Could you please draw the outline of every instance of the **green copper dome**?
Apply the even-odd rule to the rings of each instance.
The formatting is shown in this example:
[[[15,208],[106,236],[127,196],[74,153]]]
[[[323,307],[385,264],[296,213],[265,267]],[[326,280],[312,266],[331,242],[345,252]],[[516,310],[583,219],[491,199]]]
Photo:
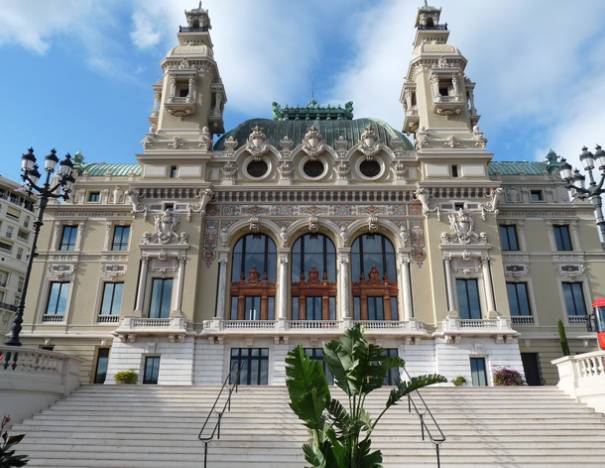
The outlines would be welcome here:
[[[281,139],[287,136],[292,140],[295,146],[301,143],[306,132],[311,126],[315,126],[321,134],[325,143],[333,147],[337,139],[342,135],[350,147],[358,143],[364,130],[368,125],[372,126],[377,135],[380,142],[390,146],[394,140],[400,140],[404,148],[410,150],[414,148],[411,142],[400,132],[396,130],[386,123],[377,119],[360,118],[352,120],[285,120],[251,119],[244,122],[221,136],[214,145],[214,150],[224,150],[224,143],[227,138],[232,137],[237,141],[238,147],[244,145],[253,129],[256,125],[265,133],[268,143],[279,148]]]

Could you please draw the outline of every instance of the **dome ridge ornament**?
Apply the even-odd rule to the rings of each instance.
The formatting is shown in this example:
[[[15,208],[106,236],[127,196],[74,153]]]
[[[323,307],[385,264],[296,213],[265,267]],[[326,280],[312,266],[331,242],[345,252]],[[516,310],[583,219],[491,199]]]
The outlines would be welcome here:
[[[378,139],[378,135],[371,125],[368,125],[364,130],[361,135],[360,141],[357,146],[357,149],[364,155],[366,160],[373,160],[373,158],[380,150],[380,144]]]
[[[307,131],[303,139],[302,150],[312,159],[316,159],[325,149],[325,145],[323,142],[323,137],[319,131],[315,126],[311,126]]]
[[[245,149],[250,153],[255,161],[260,161],[262,156],[268,152],[268,146],[266,142],[266,136],[262,129],[256,125],[252,130],[248,138]]]

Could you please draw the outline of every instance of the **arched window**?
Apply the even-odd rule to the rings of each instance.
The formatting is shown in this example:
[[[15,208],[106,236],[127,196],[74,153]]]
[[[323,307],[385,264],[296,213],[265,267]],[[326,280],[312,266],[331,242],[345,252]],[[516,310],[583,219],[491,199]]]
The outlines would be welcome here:
[[[363,234],[352,243],[351,256],[353,307],[354,320],[398,320],[396,257],[393,245],[385,236],[378,234]]]
[[[292,311],[291,316],[293,320],[336,320],[336,253],[334,244],[327,236],[320,234],[305,234],[297,239],[292,248],[292,282],[291,286],[292,304]]]
[[[262,234],[247,234],[238,241],[234,247],[232,257],[231,303],[230,316],[231,320],[275,320],[275,288],[276,266],[276,247],[274,242],[269,236]]]

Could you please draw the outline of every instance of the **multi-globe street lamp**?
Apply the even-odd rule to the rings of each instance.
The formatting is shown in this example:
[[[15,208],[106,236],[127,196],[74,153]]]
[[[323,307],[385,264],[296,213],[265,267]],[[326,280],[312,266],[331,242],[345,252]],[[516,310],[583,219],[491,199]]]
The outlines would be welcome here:
[[[600,231],[601,237],[601,242],[605,242],[605,219],[603,215],[601,194],[605,193],[603,187],[605,180],[605,151],[597,144],[594,154],[589,151],[587,147],[583,147],[580,157],[580,162],[584,167],[584,171],[588,174],[589,184],[586,188],[585,182],[586,177],[581,174],[579,170],[573,171],[573,167],[564,159],[561,160],[560,173],[563,180],[565,180],[567,189],[570,190],[573,198],[578,198],[583,200],[588,199],[593,206],[597,225]],[[593,173],[595,166],[600,172],[600,180],[597,182]]]
[[[12,325],[11,334],[6,344],[10,346],[21,346],[20,333],[22,328],[24,308],[34,258],[36,254],[36,249],[38,238],[43,222],[44,212],[50,199],[59,199],[68,200],[75,180],[73,174],[73,164],[68,153],[60,163],[54,148],[44,159],[44,177],[40,172],[36,157],[31,147],[27,153],[23,154],[21,160],[21,174],[28,196],[38,199],[39,208],[36,220],[33,225],[33,237],[32,246],[25,274],[23,290]],[[59,170],[55,169],[59,163]],[[39,183],[42,177],[44,182]]]

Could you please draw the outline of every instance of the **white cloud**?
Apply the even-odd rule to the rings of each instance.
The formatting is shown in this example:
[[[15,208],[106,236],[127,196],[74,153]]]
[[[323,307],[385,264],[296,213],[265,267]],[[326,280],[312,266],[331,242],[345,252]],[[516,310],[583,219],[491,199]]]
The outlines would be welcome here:
[[[0,44],[17,44],[40,54],[46,53],[50,46],[50,39],[53,35],[68,32],[71,28],[75,27],[80,20],[90,19],[93,6],[93,2],[89,0],[51,0],[47,1],[27,0],[4,0],[0,9]]]
[[[156,45],[160,42],[161,36],[159,32],[155,31],[149,16],[141,13],[142,12],[134,12],[133,17],[134,29],[130,35],[133,42],[138,48],[145,49]]]

